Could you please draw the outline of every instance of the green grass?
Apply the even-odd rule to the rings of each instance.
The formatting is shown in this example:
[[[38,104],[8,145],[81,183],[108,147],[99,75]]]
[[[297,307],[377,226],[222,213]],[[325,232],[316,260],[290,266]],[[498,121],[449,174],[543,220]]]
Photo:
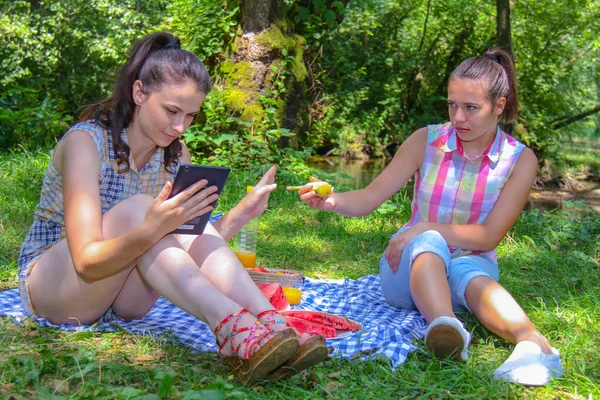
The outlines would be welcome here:
[[[9,318],[0,318],[0,395],[10,398],[69,398],[145,399],[166,398],[208,399],[231,398],[307,399],[468,398],[600,398],[600,271],[600,221],[595,214],[570,211],[540,212],[535,210],[523,214],[499,248],[501,281],[517,299],[540,329],[561,352],[566,376],[543,388],[528,388],[496,382],[490,375],[511,352],[512,346],[487,331],[471,315],[462,315],[473,334],[470,361],[463,363],[436,360],[418,350],[397,371],[391,371],[389,361],[384,358],[362,361],[333,358],[310,370],[280,383],[260,383],[248,388],[237,384],[229,374],[226,365],[214,354],[193,353],[170,338],[143,337],[124,332],[113,333],[67,332],[40,327],[30,321],[18,326]],[[301,269],[309,277],[328,278],[357,277],[378,272],[378,259],[392,233],[408,219],[410,202],[402,192],[367,218],[347,218],[334,214],[314,211],[299,202],[293,193],[278,190],[272,197],[268,211],[262,216],[258,261],[268,267]],[[49,157],[46,152],[0,154],[0,287],[16,287],[16,261],[20,245],[30,224]],[[220,202],[222,211],[232,207],[254,178],[234,171]],[[287,173],[278,174],[278,182],[282,187],[292,179]],[[336,184],[336,190],[345,190],[345,186]]]
[[[557,176],[573,182],[585,180],[591,180],[600,181],[600,142],[596,139],[575,136],[561,143],[554,160],[546,162],[546,167],[544,171],[552,176]]]

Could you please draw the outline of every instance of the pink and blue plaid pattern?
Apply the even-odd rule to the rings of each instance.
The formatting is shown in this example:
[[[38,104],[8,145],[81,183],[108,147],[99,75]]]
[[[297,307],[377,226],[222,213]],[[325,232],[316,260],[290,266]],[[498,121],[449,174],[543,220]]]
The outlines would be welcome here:
[[[488,149],[481,155],[472,159],[465,153],[455,131],[450,122],[442,125],[429,125],[428,130],[428,139],[423,164],[415,176],[415,187],[412,204],[412,218],[400,231],[406,230],[415,224],[422,221],[447,224],[481,224],[491,212],[523,149],[524,145],[498,128],[495,139]],[[496,252],[469,251],[453,248],[449,248],[453,258],[468,254],[481,254],[495,260]]]

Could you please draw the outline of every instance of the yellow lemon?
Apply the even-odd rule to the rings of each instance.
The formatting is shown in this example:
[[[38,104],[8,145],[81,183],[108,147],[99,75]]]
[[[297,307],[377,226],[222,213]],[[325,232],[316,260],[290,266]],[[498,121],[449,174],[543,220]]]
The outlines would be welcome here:
[[[310,182],[311,188],[318,196],[322,197],[326,197],[330,195],[333,189],[329,183],[322,181],[318,181],[314,182]],[[292,190],[297,191],[305,186],[287,186],[285,190]]]
[[[300,303],[301,297],[301,290],[297,288],[287,287],[283,287],[282,290],[283,290],[287,300],[290,304],[296,304]]]
[[[316,193],[318,196],[325,197],[331,194],[332,189],[330,184],[326,182],[314,182],[313,185],[313,189]]]

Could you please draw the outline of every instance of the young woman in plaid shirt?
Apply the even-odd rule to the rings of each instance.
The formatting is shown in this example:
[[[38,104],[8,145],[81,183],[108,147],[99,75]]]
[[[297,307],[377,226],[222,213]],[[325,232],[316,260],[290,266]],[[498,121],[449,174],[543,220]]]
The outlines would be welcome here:
[[[514,64],[506,52],[491,49],[485,55],[470,58],[462,62],[450,76],[448,84],[448,106],[450,123],[420,128],[403,143],[386,169],[365,189],[319,197],[307,186],[299,191],[302,199],[313,208],[336,212],[349,216],[366,216],[402,188],[413,175],[415,180],[411,219],[392,237],[380,263],[381,286],[387,301],[395,307],[419,310],[429,323],[425,336],[425,345],[437,356],[465,360],[471,336],[454,314],[455,309],[466,309],[473,313],[486,328],[510,342],[517,344],[510,358],[494,372],[494,378],[527,385],[545,385],[552,376],[563,376],[559,353],[535,327],[514,299],[498,282],[498,268],[495,249],[515,222],[524,206],[537,172],[537,160],[532,150],[501,130],[498,124],[514,122],[519,114]]]
[[[183,223],[211,211],[210,203],[217,199],[216,187],[207,187],[204,179],[169,200],[173,178],[180,163],[191,163],[190,153],[179,139],[198,112],[210,87],[210,78],[201,61],[193,54],[181,49],[179,39],[169,34],[155,33],[134,44],[129,59],[120,72],[114,94],[106,100],[85,110],[81,122],[73,126],[57,145],[44,180],[40,201],[19,259],[19,284],[24,305],[28,312],[57,324],[91,324],[98,320],[143,318],[161,295],[184,310],[207,323],[216,334],[221,356],[227,359],[239,381],[248,382],[261,377],[282,365],[308,367],[324,359],[327,353],[323,337],[304,338],[301,348],[295,333],[262,294],[226,243],[243,225],[266,210],[269,193],[275,189],[274,166],[237,206],[198,236],[168,234]]]

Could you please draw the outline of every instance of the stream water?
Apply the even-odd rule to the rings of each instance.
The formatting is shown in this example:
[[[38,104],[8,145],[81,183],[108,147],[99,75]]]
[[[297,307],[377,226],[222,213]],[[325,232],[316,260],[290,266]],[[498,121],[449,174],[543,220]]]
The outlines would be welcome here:
[[[377,176],[386,166],[386,161],[381,159],[371,160],[350,160],[338,157],[329,157],[322,159],[314,160],[309,163],[311,167],[320,169],[327,173],[335,174],[333,182],[347,184],[354,188],[364,187],[374,180]],[[600,213],[600,185],[592,183],[586,183],[584,190],[577,192],[571,192],[557,189],[545,190],[532,190],[525,208],[527,210],[535,208],[546,210],[559,209],[564,207],[571,202],[579,201],[588,205],[598,213]],[[407,193],[412,199],[413,185],[412,178],[406,186]]]

